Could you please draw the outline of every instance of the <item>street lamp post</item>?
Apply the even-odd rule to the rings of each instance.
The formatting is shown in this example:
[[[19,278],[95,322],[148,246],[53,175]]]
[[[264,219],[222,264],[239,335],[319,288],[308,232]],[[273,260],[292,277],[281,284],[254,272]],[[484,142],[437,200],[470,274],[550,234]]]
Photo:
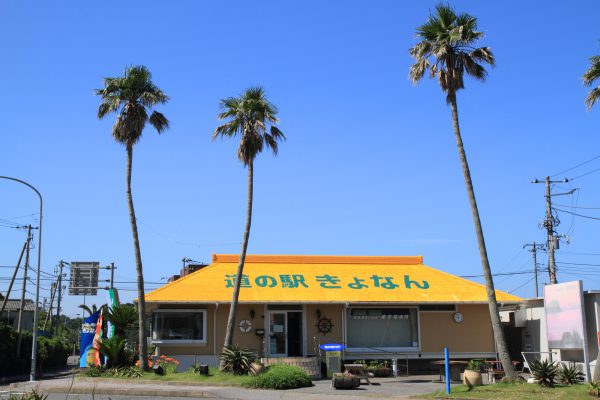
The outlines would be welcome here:
[[[43,201],[40,192],[32,185],[22,180],[5,176],[0,176],[0,179],[6,179],[18,182],[27,186],[33,190],[38,195],[40,204],[39,213],[39,225],[38,248],[37,270],[36,293],[36,298],[34,312],[32,347],[31,360],[30,381],[36,381],[36,370],[37,356],[38,322],[40,286],[41,257],[42,229],[42,221]]]

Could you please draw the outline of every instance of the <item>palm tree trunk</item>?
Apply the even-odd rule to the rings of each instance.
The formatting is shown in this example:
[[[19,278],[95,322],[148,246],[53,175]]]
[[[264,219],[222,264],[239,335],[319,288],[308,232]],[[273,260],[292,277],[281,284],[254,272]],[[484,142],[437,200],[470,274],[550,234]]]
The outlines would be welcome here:
[[[138,292],[138,311],[139,333],[138,339],[139,341],[139,354],[140,368],[145,370],[148,368],[147,357],[147,345],[145,319],[144,281],[140,248],[137,225],[134,208],[131,189],[132,157],[133,146],[127,145],[127,169],[126,173],[127,185],[127,197],[130,220],[132,231],[136,265]]]
[[[478,244],[486,286],[491,320],[498,353],[506,375],[510,379],[515,379],[516,376],[507,347],[504,332],[501,324],[496,296],[484,238],[483,232],[467,159],[462,140],[460,131],[456,98],[456,94],[454,93],[448,95],[452,113],[453,126],[468,196],[471,208]]]
[[[236,317],[236,310],[238,302],[241,280],[246,254],[248,244],[251,225],[253,196],[253,161],[251,158],[248,164],[248,182],[247,205],[247,216],[241,251],[238,265],[231,304],[228,319],[224,344],[224,348],[232,345],[233,343],[234,328]],[[224,362],[221,361],[220,367],[223,368]]]

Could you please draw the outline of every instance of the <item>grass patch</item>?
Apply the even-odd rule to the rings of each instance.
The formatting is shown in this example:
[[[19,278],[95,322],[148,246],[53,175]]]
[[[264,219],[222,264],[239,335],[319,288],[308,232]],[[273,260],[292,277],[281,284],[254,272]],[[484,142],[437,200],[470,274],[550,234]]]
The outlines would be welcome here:
[[[474,387],[470,389],[464,385],[452,387],[450,395],[446,395],[445,391],[439,391],[428,395],[414,396],[418,398],[434,399],[447,398],[474,399],[496,399],[543,400],[550,399],[559,400],[566,399],[573,400],[584,399],[588,400],[592,398],[588,393],[588,384],[579,384],[568,386],[556,386],[553,388],[542,387],[536,384],[520,383],[499,383],[497,384]]]
[[[93,379],[119,379],[137,381],[150,381],[173,382],[200,383],[207,384],[241,386],[251,381],[252,377],[244,375],[236,375],[231,373],[221,372],[216,368],[209,368],[209,375],[205,376],[191,371],[161,375],[157,375],[151,371],[144,372],[142,377],[134,378],[102,375]],[[79,377],[86,377],[82,373]]]

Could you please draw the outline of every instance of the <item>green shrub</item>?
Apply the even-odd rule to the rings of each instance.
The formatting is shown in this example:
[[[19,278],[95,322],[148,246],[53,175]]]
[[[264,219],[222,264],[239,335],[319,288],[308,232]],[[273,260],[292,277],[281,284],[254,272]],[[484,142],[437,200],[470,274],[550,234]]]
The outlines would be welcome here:
[[[600,397],[600,382],[590,382],[588,386],[588,394],[595,397]]]
[[[251,381],[247,384],[248,387],[257,388],[280,389],[291,389],[312,386],[312,383],[305,371],[297,367],[280,363],[268,367],[266,372],[260,375],[253,377]]]
[[[565,385],[570,385],[579,383],[584,377],[584,375],[579,366],[569,366],[562,364],[560,369],[558,372],[558,381]]]
[[[250,373],[252,369],[252,363],[256,360],[256,356],[252,351],[235,346],[229,346],[224,349],[222,355],[221,353],[220,358],[224,363],[223,370],[229,372],[240,375],[244,375]]]
[[[535,360],[529,363],[531,372],[533,377],[537,383],[541,386],[549,387],[553,387],[554,385],[559,371],[559,367],[556,363],[545,360],[543,361]]]
[[[85,375],[89,377],[99,377],[103,375],[104,371],[104,367],[103,366],[99,366],[89,365],[85,372]]]
[[[24,393],[20,395],[16,395],[12,394],[7,398],[10,400],[45,400],[48,396],[37,393],[33,388],[30,393]]]
[[[467,363],[466,370],[475,371],[481,372],[484,366],[484,361],[480,359],[472,359]]]
[[[130,367],[112,368],[108,369],[103,372],[107,376],[123,377],[132,378],[137,378],[142,377],[144,373],[141,369],[137,367],[129,366]]]

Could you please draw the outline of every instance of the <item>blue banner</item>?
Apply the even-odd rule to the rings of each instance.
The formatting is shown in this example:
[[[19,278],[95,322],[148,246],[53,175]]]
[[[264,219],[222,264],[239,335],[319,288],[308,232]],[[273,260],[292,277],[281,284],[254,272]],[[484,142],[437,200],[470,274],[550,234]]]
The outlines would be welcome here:
[[[86,368],[90,363],[94,366],[94,361],[95,351],[93,348],[93,343],[96,332],[96,327],[100,314],[100,309],[90,316],[84,319],[81,330],[80,359],[80,368]]]

